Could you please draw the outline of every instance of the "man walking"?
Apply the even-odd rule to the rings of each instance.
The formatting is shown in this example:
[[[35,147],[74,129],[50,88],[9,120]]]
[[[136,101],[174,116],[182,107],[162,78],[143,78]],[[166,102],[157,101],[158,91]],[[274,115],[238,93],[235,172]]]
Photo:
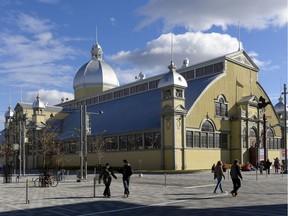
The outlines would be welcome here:
[[[126,159],[124,161],[123,159],[124,166],[120,169],[120,173],[122,173],[123,177],[122,176],[124,188],[124,197],[129,197],[130,194],[129,189],[129,185],[130,177],[132,174],[132,169],[130,165]]]
[[[103,193],[104,197],[108,197],[109,198],[111,197],[110,186],[112,179],[112,177],[116,179],[117,179],[117,178],[114,173],[112,167],[110,167],[109,163],[106,163],[105,167],[103,167],[102,171],[99,177],[99,185],[101,182],[102,177],[103,179],[103,181],[105,185],[105,189]]]
[[[232,189],[231,193],[233,197],[237,197],[238,195],[237,190],[238,192],[238,190],[241,186],[241,180],[243,179],[240,171],[239,161],[237,158],[235,161],[234,159],[233,166],[232,164],[230,174],[233,184],[233,191]]]

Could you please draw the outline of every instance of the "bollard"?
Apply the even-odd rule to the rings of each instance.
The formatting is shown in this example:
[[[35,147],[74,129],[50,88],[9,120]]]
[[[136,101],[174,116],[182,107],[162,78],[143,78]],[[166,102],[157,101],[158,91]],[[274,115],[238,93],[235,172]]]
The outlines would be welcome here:
[[[229,175],[230,177],[229,172],[229,170],[227,170],[228,175],[227,176],[229,182]]]
[[[93,196],[95,199],[96,195],[96,177],[94,177],[94,185]]]
[[[29,190],[28,191],[29,187],[29,181],[27,178],[26,183],[26,204],[29,204],[30,202],[28,198],[28,194]]]
[[[256,169],[256,181],[258,181],[258,169]]]
[[[266,168],[266,180],[268,177],[268,170]]]
[[[165,174],[165,188],[166,186],[166,180],[167,182],[166,172]]]

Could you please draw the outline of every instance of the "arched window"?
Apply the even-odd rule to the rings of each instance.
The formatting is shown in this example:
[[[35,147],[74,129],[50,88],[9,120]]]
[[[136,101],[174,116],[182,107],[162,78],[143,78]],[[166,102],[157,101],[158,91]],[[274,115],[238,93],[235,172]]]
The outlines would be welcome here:
[[[215,110],[216,116],[224,117],[227,116],[227,104],[228,104],[226,100],[224,95],[219,95],[217,100],[215,102]]]
[[[247,128],[244,128],[242,138],[242,142],[243,146],[242,144],[243,148],[248,148],[247,137]]]
[[[274,144],[274,134],[271,128],[270,127],[267,131],[266,135],[267,139],[267,148],[270,149],[275,149],[276,147]]]
[[[249,143],[250,147],[256,147],[257,145],[257,136],[256,129],[254,128],[250,128],[249,131]]]
[[[205,119],[201,126],[200,131],[198,130],[187,130],[186,133],[186,145],[187,147],[198,148],[216,148],[227,149],[228,147],[228,133],[220,133],[216,131],[215,126],[212,121]]]
[[[208,148],[214,148],[215,144],[214,137],[214,128],[211,122],[207,120],[202,124],[201,131],[201,147]]]

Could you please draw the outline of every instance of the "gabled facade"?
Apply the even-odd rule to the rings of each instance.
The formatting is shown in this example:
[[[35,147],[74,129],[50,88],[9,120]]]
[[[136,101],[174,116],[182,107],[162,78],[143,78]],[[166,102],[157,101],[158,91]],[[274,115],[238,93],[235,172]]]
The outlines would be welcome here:
[[[87,94],[77,94],[76,99],[58,105],[63,110],[55,111],[56,116],[60,116],[57,127],[61,128],[58,140],[63,146],[61,166],[79,166],[80,137],[79,139],[80,118],[79,105],[85,105],[90,119],[91,134],[87,137],[101,136],[109,139],[102,156],[101,164],[108,162],[113,166],[118,166],[124,158],[136,167],[141,164],[141,169],[162,170],[183,170],[210,169],[211,165],[219,160],[229,164],[237,158],[243,163],[248,161],[252,163],[269,158],[281,158],[281,151],[284,147],[281,143],[281,128],[272,126],[279,124],[279,119],[272,105],[266,106],[265,110],[258,107],[260,97],[270,102],[269,97],[258,81],[259,69],[243,49],[236,52],[194,65],[187,65],[177,70],[172,62],[167,73],[149,78],[138,80],[132,83],[102,91],[91,91]],[[99,162],[97,154],[88,138],[87,145],[87,158],[88,166],[94,166]],[[104,111],[102,115],[92,115],[100,111]],[[264,142],[266,138],[266,148],[264,152]],[[85,85],[82,90],[85,91]]]

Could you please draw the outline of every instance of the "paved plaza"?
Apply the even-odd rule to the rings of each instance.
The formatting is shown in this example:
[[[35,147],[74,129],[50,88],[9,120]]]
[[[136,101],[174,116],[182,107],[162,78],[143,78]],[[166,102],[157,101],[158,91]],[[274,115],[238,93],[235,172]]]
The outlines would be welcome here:
[[[228,192],[221,194],[213,194],[215,183],[212,173],[207,171],[188,174],[145,174],[141,177],[135,173],[131,178],[130,192],[131,194],[129,198],[123,198],[123,188],[121,175],[116,173],[118,180],[113,179],[111,187],[112,198],[104,198],[102,195],[105,185],[97,183],[95,188],[96,194],[94,198],[94,175],[89,175],[87,180],[76,182],[76,175],[67,176],[65,181],[61,181],[57,187],[43,188],[36,188],[31,181],[38,177],[35,175],[28,175],[21,178],[19,184],[14,177],[11,183],[3,183],[2,176],[0,179],[0,215],[3,216],[27,216],[38,215],[43,216],[50,215],[75,216],[112,215],[166,215],[164,216],[173,215],[227,215],[244,216],[253,215],[270,216],[275,215],[279,216],[283,215],[287,215],[287,175],[275,174],[273,172],[269,175],[256,175],[256,171],[246,172],[242,172],[243,176],[242,186],[239,190],[239,197],[233,198],[230,193],[232,189],[232,182],[226,171],[226,180],[223,181],[223,189]],[[27,198],[26,179],[30,181],[28,189],[28,199]],[[27,199],[29,203],[25,204]]]

